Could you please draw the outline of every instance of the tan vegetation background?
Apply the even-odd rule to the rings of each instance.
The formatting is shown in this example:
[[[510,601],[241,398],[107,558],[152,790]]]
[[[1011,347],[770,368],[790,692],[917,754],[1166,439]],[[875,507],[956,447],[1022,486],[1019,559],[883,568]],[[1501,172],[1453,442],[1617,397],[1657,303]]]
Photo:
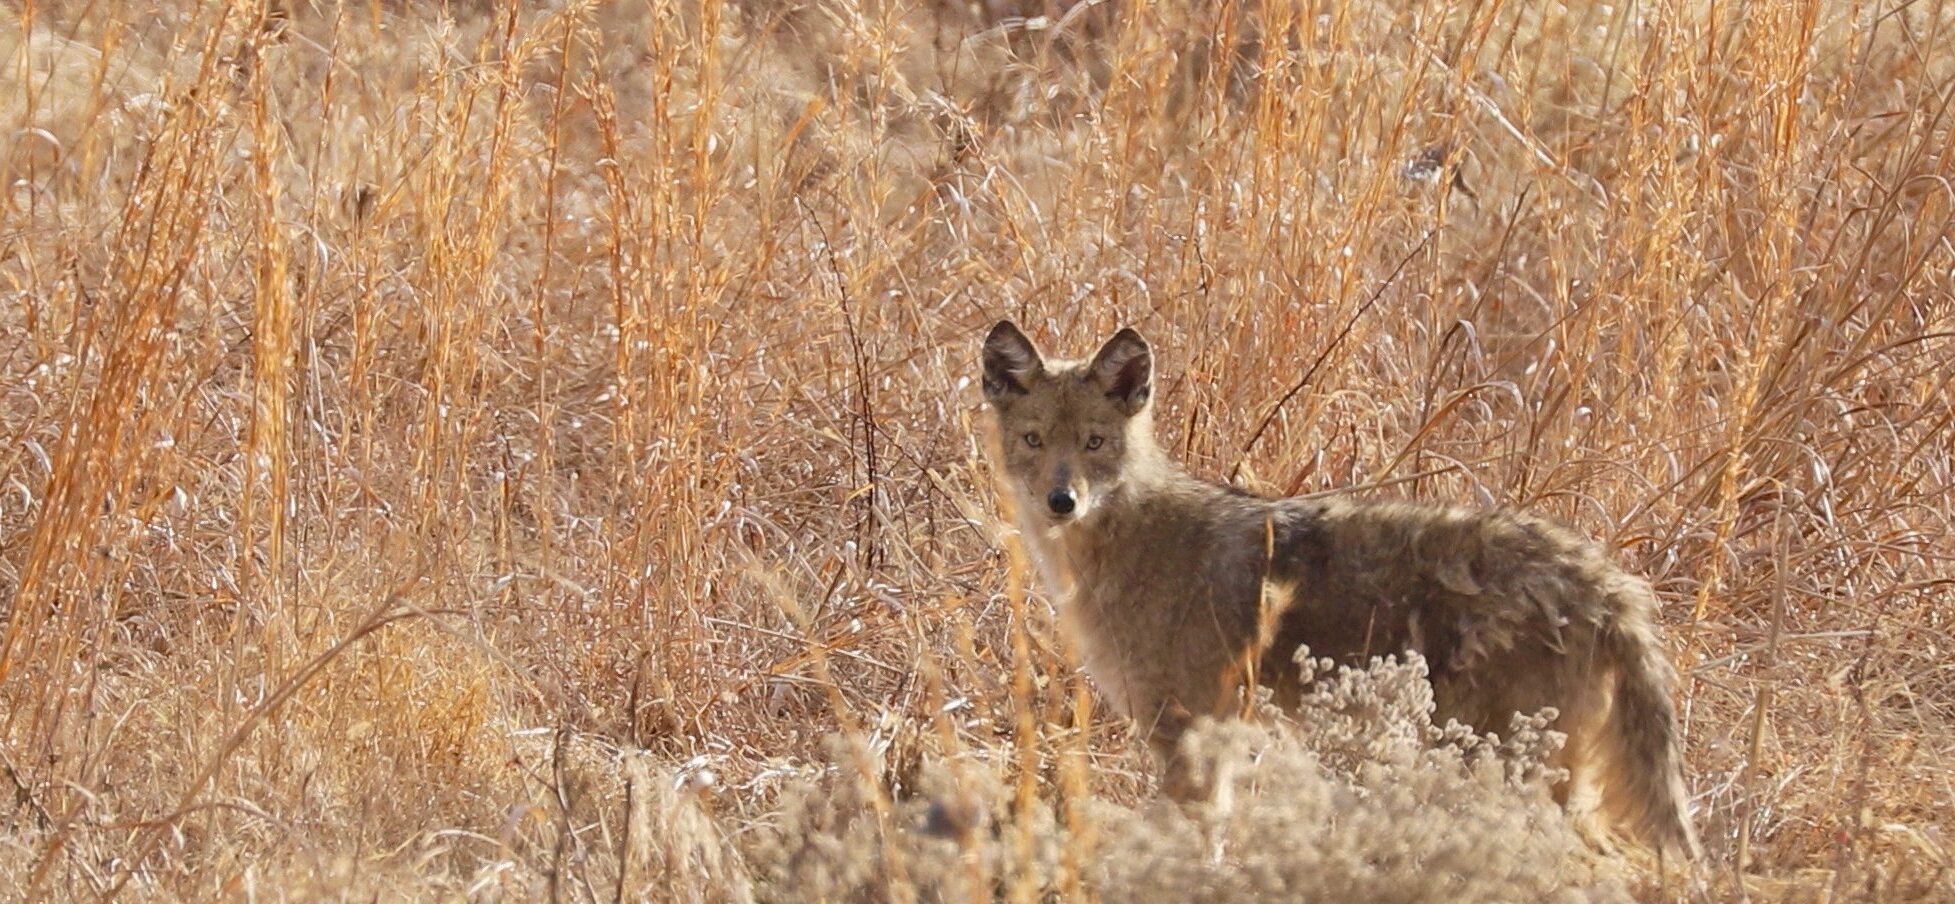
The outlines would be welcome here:
[[[27,898],[901,899],[911,896],[1425,899],[1955,899],[1955,405],[1955,12],[1942,0],[1795,3],[1284,0],[496,4],[5,0],[0,15],[0,885]],[[1530,508],[1578,525],[1655,583],[1681,669],[1691,791],[1709,854],[1695,879],[1584,854],[1527,784],[1531,729],[1487,757],[1422,744],[1415,674],[1357,673],[1300,727],[1211,732],[1218,801],[1189,815],[1151,805],[1145,754],[1067,669],[1045,600],[1025,596],[976,435],[975,342],[1006,314],[1052,351],[1081,353],[1123,323],[1157,344],[1164,437],[1197,473],[1271,492],[1359,491]],[[1354,710],[1405,715],[1359,731],[1333,717]]]

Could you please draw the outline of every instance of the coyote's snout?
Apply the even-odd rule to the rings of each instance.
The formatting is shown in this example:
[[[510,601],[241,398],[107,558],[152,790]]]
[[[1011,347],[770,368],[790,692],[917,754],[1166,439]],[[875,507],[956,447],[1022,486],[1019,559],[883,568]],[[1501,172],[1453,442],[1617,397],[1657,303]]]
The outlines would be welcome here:
[[[1655,599],[1646,583],[1619,570],[1596,546],[1552,523],[1517,513],[1401,503],[1260,498],[1188,476],[1156,445],[1151,416],[1152,357],[1147,343],[1132,329],[1120,330],[1089,361],[1047,361],[1008,320],[991,329],[982,351],[983,391],[996,426],[998,465],[1027,545],[1079,641],[1088,675],[1115,706],[1140,723],[1175,784],[1177,742],[1194,716],[1224,712],[1242,675],[1254,675],[1291,706],[1302,694],[1292,656],[1299,646],[1347,663],[1415,649],[1428,662],[1440,721],[1451,717],[1486,730],[1505,731],[1513,714],[1554,706],[1568,742],[1559,755],[1571,778],[1556,791],[1572,811],[1597,813],[1660,849],[1694,856],[1698,846],[1688,816],[1671,690],[1675,678],[1654,625]]]

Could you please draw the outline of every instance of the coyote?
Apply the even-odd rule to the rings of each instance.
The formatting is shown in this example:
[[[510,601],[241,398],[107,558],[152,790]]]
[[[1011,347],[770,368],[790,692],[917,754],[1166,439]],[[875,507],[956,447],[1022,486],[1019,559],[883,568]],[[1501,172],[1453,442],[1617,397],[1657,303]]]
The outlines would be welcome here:
[[[1438,718],[1503,732],[1515,713],[1555,707],[1555,728],[1569,737],[1557,764],[1570,772],[1556,797],[1590,829],[1598,816],[1664,852],[1696,857],[1699,847],[1687,813],[1671,687],[1675,678],[1653,621],[1656,602],[1648,584],[1617,569],[1600,549],[1564,528],[1523,514],[1426,504],[1263,498],[1189,476],[1156,443],[1151,413],[1151,351],[1132,328],[1119,330],[1089,361],[1046,361],[1015,324],[1003,320],[990,331],[982,350],[982,389],[994,422],[998,470],[1030,554],[1079,645],[1086,673],[1113,706],[1136,722],[1165,768],[1163,787],[1170,796],[1185,792],[1176,756],[1178,740],[1196,716],[1225,714],[1246,679],[1270,686],[1278,702],[1294,709],[1305,689],[1292,657],[1300,646],[1347,664],[1414,649],[1428,662]]]

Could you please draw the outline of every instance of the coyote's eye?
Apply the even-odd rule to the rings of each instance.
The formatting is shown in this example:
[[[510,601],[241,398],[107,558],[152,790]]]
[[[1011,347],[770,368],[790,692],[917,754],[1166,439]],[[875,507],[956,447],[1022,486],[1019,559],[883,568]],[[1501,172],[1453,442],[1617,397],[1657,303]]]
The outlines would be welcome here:
[[[1090,451],[1099,449],[1104,445],[1105,439],[1098,435],[1090,435],[1086,443],[1085,448]]]
[[[1034,432],[1028,432],[1023,435],[1023,438],[1028,447],[1037,448],[1042,445],[1042,440],[1038,433]]]

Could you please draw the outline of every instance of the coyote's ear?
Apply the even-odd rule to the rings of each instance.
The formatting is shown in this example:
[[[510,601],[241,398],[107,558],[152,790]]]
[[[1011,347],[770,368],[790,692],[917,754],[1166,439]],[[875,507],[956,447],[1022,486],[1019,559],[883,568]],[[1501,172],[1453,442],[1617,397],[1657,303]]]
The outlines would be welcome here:
[[[1043,371],[1043,359],[1028,338],[1009,320],[1001,320],[990,331],[984,342],[982,356],[984,394],[988,401],[996,402],[1013,395],[1021,395],[1027,392],[1027,380]]]
[[[1091,375],[1104,389],[1107,396],[1127,416],[1135,415],[1144,408],[1151,394],[1151,352],[1145,340],[1133,328],[1123,328],[1103,345],[1089,366]]]

